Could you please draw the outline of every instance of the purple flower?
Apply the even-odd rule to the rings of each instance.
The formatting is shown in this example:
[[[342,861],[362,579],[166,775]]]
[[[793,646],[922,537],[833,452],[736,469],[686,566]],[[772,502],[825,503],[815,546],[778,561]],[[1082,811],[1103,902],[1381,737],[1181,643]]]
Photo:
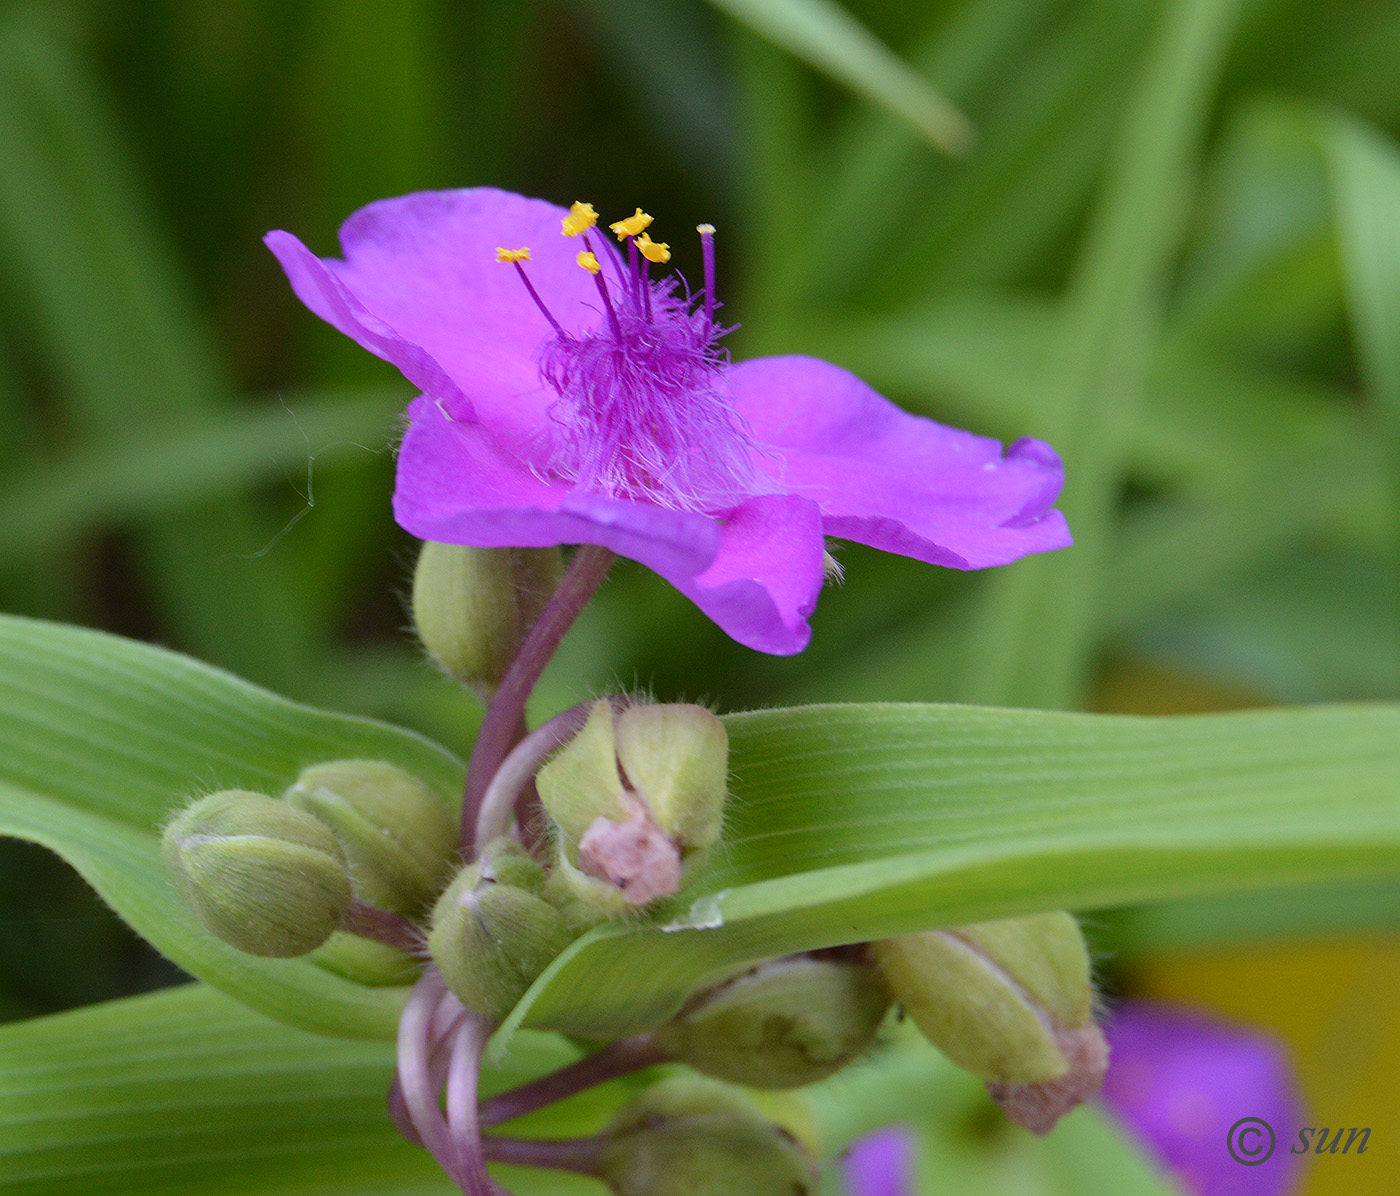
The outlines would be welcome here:
[[[674,584],[739,643],[780,655],[802,650],[824,574],[825,536],[842,537],[947,567],[977,570],[1069,544],[1068,530],[1054,503],[1063,481],[1060,461],[1045,443],[1020,439],[1004,455],[998,442],[909,415],[836,366],[807,357],[768,357],[731,366],[719,342],[725,330],[715,319],[712,229],[701,225],[705,290],[693,298],[673,276],[652,280],[649,269],[670,255],[643,231],[651,220],[640,212],[612,227],[626,246],[625,259],[594,229],[592,208],[577,203],[571,211],[502,191],[481,189],[419,193],[369,205],[342,226],[343,260],[317,258],[287,232],[266,237],[303,302],[322,318],[397,367],[424,393],[410,407],[394,498],[397,522],[422,539],[489,547],[595,543],[642,562]]]
[[[1101,1095],[1107,1106],[1155,1155],[1192,1196],[1283,1196],[1296,1190],[1303,1156],[1291,1154],[1302,1118],[1300,1102],[1288,1057],[1280,1045],[1262,1033],[1219,1021],[1194,1011],[1143,1002],[1129,1002],[1120,1007],[1109,1030],[1112,1062]],[[1275,1145],[1269,1154],[1270,1131]]]
[[[851,1147],[844,1160],[844,1169],[848,1196],[914,1196],[915,1188],[914,1169],[915,1142],[911,1131],[901,1126],[889,1126],[861,1138]]]

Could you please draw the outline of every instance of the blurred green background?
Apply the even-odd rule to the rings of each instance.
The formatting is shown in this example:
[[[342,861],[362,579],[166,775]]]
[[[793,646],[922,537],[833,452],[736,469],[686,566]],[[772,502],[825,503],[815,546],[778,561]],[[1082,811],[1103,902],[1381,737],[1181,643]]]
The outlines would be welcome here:
[[[607,219],[643,205],[692,277],[700,255],[686,232],[702,219],[719,226],[720,282],[736,356],[802,351],[844,363],[911,410],[1001,437],[1046,436],[1064,455],[1074,550],[982,575],[962,575],[848,546],[839,552],[848,580],[824,594],[809,652],[781,660],[740,650],[655,576],[624,565],[568,641],[536,700],[541,711],[613,684],[740,707],[822,700],[956,700],[1155,712],[1400,696],[1400,4],[1363,0],[851,0],[844,12],[813,0],[49,0],[0,4],[0,609],[105,628],[180,648],[301,700],[398,720],[465,751],[480,710],[422,662],[405,631],[404,595],[415,546],[390,520],[394,438],[409,389],[394,371],[322,325],[297,303],[259,237],[279,227],[332,254],[338,222],[366,201],[415,189],[493,184],[562,202],[591,199]],[[1096,916],[1111,985],[1205,999],[1229,991],[1232,1009],[1291,1034],[1302,1055],[1347,1029],[1399,1043],[1396,888],[1376,885]],[[174,977],[40,849],[0,842],[0,1016],[28,1016],[145,988]],[[955,158],[929,144],[948,124],[931,86],[975,122],[976,140]],[[1370,960],[1387,1002],[1356,1005]],[[1312,946],[1237,950],[1232,944],[1302,935]],[[1335,1073],[1320,1063],[1308,1086],[1322,1106]],[[1400,1106],[1394,1081],[1377,1076],[1374,1101]],[[1298,982],[1259,982],[1261,966]]]

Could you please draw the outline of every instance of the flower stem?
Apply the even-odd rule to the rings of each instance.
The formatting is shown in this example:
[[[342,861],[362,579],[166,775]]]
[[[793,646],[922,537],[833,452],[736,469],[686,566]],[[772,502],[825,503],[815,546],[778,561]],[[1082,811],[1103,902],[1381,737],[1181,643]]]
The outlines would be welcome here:
[[[517,807],[517,799],[546,757],[575,734],[587,719],[589,703],[581,703],[557,715],[523,738],[509,753],[496,771],[481,801],[475,832],[475,842],[481,846],[508,832]]]
[[[525,638],[489,704],[469,762],[462,811],[461,842],[465,855],[475,844],[476,821],[488,787],[514,743],[530,693],[572,623],[596,591],[617,555],[610,550],[593,544],[580,546],[551,598]]]
[[[454,1181],[466,1188],[456,1149],[438,1103],[438,1088],[431,1064],[433,1028],[440,1004],[448,993],[436,967],[429,967],[416,984],[400,1018],[397,1048],[397,1079],[403,1102],[403,1110],[416,1138],[433,1156]]]
[[[625,1074],[666,1061],[667,1057],[649,1034],[615,1042],[572,1064],[518,1087],[497,1095],[481,1103],[480,1124],[489,1127],[508,1121]]]
[[[575,1173],[593,1176],[601,1175],[602,1153],[607,1141],[604,1135],[574,1139],[535,1140],[499,1137],[487,1135],[482,1140],[482,1147],[485,1157],[494,1162],[570,1171]]]
[[[341,918],[340,930],[378,942],[412,955],[420,955],[424,944],[423,931],[412,922],[395,913],[378,908],[358,898],[353,898]]]
[[[477,1105],[478,1072],[482,1053],[491,1032],[490,1021],[469,1009],[453,1040],[446,1083],[446,1103],[447,1125],[468,1196],[495,1196],[497,1189],[485,1169]]]

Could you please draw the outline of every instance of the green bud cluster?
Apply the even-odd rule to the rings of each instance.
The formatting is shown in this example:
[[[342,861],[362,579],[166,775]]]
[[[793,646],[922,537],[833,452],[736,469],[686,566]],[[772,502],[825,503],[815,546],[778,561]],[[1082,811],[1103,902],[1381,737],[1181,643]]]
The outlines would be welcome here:
[[[530,626],[534,623],[563,573],[562,559],[558,549],[482,548],[431,542],[424,543],[415,571],[412,592],[413,620],[421,643],[439,667],[465,684],[489,691],[498,685]]]
[[[656,1040],[669,1056],[705,1074],[732,1082],[760,1088],[789,1088],[816,1082],[846,1066],[871,1046],[894,997],[878,970],[862,960],[794,956],[770,960],[691,1000],[681,1014],[655,1032]]]
[[[483,849],[478,861],[461,869],[433,908],[428,947],[449,988],[466,1007],[497,1021],[505,1016],[548,965],[574,937],[563,915],[544,897],[545,871],[516,842],[500,838]]]
[[[437,792],[395,765],[375,760],[343,760],[317,764],[303,771],[281,799],[245,790],[224,790],[194,802],[171,819],[163,834],[163,855],[175,885],[202,925],[219,939],[249,954],[287,958],[318,951],[318,959],[330,969],[370,984],[399,983],[410,978],[416,965],[398,949],[336,932],[355,901],[410,919],[423,911],[447,881],[456,852],[456,821]]]
[[[696,1077],[675,1077],[650,1087],[622,1109],[609,1127],[599,1169],[616,1196],[796,1196],[811,1196],[817,1192],[817,1169],[795,1137],[767,1120],[749,1100],[725,1086]]]

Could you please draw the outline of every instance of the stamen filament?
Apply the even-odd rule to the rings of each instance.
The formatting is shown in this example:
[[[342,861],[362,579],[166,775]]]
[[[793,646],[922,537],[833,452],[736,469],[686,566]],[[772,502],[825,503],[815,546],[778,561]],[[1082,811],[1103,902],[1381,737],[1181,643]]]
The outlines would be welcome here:
[[[623,334],[604,279],[601,272],[591,272],[598,290],[606,312],[611,330],[615,339],[620,342]],[[593,254],[595,261],[601,261],[594,249],[586,232],[583,236],[583,242],[587,252]],[[605,258],[612,259],[611,252],[603,254]]]
[[[620,289],[625,288],[626,278],[621,265],[614,254],[607,252],[600,254],[595,250],[586,232],[583,236],[583,243],[588,251],[594,253],[595,258],[602,264],[606,263],[607,267],[616,271],[616,282]]]
[[[628,249],[628,258],[630,279],[634,293],[634,299],[640,307],[642,300],[643,283],[639,263],[639,256],[634,238],[628,234],[626,238]]]
[[[714,226],[706,223],[697,226],[697,231],[700,235],[702,243],[702,255],[704,282],[704,313],[707,329],[713,326],[713,321],[715,286]]]
[[[543,302],[527,276],[523,267],[519,261],[511,261],[527,291],[538,308],[548,321],[558,335],[564,335],[564,330]]]

